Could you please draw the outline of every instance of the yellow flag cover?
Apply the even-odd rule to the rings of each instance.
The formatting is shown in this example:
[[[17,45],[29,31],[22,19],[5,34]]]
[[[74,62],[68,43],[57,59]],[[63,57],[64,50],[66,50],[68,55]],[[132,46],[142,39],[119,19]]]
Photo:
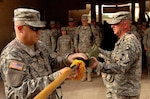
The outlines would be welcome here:
[[[72,64],[70,66],[71,68],[75,66],[77,67],[75,67],[77,70],[77,76],[76,76],[71,79],[76,80],[80,80],[82,77],[86,69],[85,67],[85,63],[81,60],[76,60],[78,59],[74,60]]]

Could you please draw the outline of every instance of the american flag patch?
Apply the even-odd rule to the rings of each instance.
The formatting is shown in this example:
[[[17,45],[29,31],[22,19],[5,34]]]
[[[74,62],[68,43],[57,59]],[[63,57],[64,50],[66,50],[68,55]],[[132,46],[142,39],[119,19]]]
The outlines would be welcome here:
[[[17,61],[12,60],[10,63],[9,68],[15,69],[18,70],[23,70],[24,65],[25,64]]]

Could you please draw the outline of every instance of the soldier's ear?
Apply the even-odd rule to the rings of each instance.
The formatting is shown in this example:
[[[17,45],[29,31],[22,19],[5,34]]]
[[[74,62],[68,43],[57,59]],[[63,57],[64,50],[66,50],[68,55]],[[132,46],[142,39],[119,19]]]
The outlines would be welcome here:
[[[19,26],[16,28],[20,31],[22,31],[23,26]]]

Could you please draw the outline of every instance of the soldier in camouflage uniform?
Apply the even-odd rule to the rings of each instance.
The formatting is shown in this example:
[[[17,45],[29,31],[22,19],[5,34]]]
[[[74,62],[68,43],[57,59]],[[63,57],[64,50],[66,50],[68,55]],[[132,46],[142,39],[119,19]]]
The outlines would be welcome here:
[[[69,54],[70,53],[74,53],[74,49],[73,42],[70,36],[68,35],[67,34],[66,27],[63,27],[61,28],[62,36],[59,37],[57,43],[57,50],[56,48],[57,53],[59,56]],[[65,67],[65,66],[66,65],[62,64],[61,63],[60,68]]]
[[[50,21],[50,31],[52,32],[52,36],[53,36],[56,43],[56,45],[54,49],[55,52],[56,50],[58,37],[60,36],[59,32],[56,27],[55,21]]]
[[[73,18],[69,18],[68,23],[69,26],[66,27],[67,32],[67,36],[68,34],[72,39],[74,42],[74,38],[75,32],[77,27],[75,26],[74,19]]]
[[[52,36],[52,32],[48,29],[43,29],[45,30],[40,30],[40,35],[39,40],[40,40],[46,45],[47,45],[48,48],[50,52],[54,52],[56,47],[56,43],[54,37]]]
[[[98,31],[93,26],[88,24],[88,18],[87,16],[83,16],[81,17],[82,25],[79,25],[76,30],[76,35],[75,33],[74,41],[75,51],[77,52],[81,52],[85,53],[89,52],[89,51],[93,45],[94,44],[99,45],[100,40],[99,37]],[[87,68],[87,71],[84,75],[81,81],[85,81],[87,79],[89,81],[93,80],[91,78],[91,74],[92,70],[91,68]]]
[[[95,19],[91,19],[91,25],[93,25],[95,27],[99,34],[99,40],[100,38],[99,43],[99,45],[97,46],[101,47],[101,45],[103,38],[102,30],[96,23]],[[97,75],[99,76],[100,75],[99,66],[98,66],[95,71],[96,71]]]
[[[70,36],[68,35],[67,34],[66,27],[63,27],[61,28],[62,36],[59,37],[57,43],[57,53],[60,55],[64,55],[70,53],[74,53],[74,49],[73,42]]]
[[[52,66],[59,63],[59,61],[57,61],[57,58],[52,58],[49,53],[49,52],[45,46],[42,42],[38,40],[39,36],[39,30],[46,25],[40,21],[40,12],[32,9],[24,8],[19,8],[14,10],[14,29],[15,27],[16,38],[6,46],[3,50],[1,54],[0,60],[0,65],[1,75],[4,82],[5,90],[5,94],[7,99],[32,99],[42,90],[50,83],[56,78],[63,73],[68,69],[67,67],[52,73],[51,66]],[[75,53],[77,54],[72,54],[64,56],[62,56],[62,60],[60,62],[66,63],[67,64],[68,62],[72,62],[74,58],[80,57],[84,59],[88,59],[87,58],[84,53]],[[56,99],[56,94],[55,90],[49,97],[49,99]]]
[[[102,30],[96,23],[95,19],[91,19],[91,25],[93,25],[95,27],[99,34],[99,40],[100,38],[99,43],[99,47],[101,47],[101,45],[103,38]]]
[[[107,97],[107,99],[139,99],[140,95],[141,84],[140,83],[141,77],[141,73],[142,63],[141,65],[142,59],[142,54],[141,45],[139,41],[134,34],[132,34],[130,30],[131,26],[131,18],[129,12],[117,12],[114,17],[113,19],[110,23],[115,35],[116,35],[120,38],[119,39],[115,45],[115,47],[113,51],[108,51],[101,49],[100,50],[101,54],[102,54],[109,58],[109,63],[107,62],[99,62],[100,68],[101,68],[101,72],[106,73],[106,78],[105,80],[107,83],[106,87],[110,97]]]
[[[60,22],[58,20],[56,23],[56,28],[59,36],[61,36],[61,27],[62,27]]]
[[[142,42],[144,46],[144,49],[146,53],[146,64],[148,68],[149,69],[150,67],[150,27],[148,27],[144,33],[146,34],[143,36],[143,42]],[[148,78],[149,76],[149,71],[148,69]]]

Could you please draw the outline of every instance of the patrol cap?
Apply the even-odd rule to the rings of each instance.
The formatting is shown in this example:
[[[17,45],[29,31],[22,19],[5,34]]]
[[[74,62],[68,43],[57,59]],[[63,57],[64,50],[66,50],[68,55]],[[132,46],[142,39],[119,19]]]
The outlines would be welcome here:
[[[68,21],[69,22],[73,22],[75,20],[73,18],[69,18]]]
[[[50,21],[50,24],[55,24],[55,21]]]
[[[45,27],[44,21],[43,23],[40,19],[40,12],[36,10],[27,8],[18,8],[14,10],[14,21],[24,21],[27,25],[35,27]]]
[[[66,27],[61,27],[61,31],[66,30]]]
[[[88,16],[81,16],[81,21],[88,20]]]
[[[131,20],[131,14],[127,11],[119,11],[121,12],[116,12],[113,17],[110,21],[107,22],[110,24],[117,24],[123,20]]]

